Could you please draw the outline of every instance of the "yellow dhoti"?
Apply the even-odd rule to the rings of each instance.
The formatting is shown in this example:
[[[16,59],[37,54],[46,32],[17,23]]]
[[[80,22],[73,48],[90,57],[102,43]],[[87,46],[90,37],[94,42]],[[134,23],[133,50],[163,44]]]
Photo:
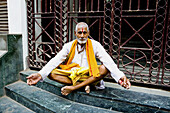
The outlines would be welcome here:
[[[77,64],[75,63],[73,63],[69,65],[61,65],[59,66],[63,68],[61,69],[59,69],[57,68],[51,71],[53,72],[50,73],[55,74],[66,76],[70,78],[74,86],[75,86],[77,81],[81,81],[80,82],[84,81],[90,77],[89,74],[89,68],[87,67],[81,67]],[[64,70],[65,69],[67,70]]]

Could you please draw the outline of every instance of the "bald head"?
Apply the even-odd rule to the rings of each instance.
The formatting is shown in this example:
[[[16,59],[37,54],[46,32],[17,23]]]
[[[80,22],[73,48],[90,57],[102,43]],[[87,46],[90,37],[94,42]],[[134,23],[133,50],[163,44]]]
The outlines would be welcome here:
[[[76,31],[77,33],[78,28],[80,27],[83,28],[81,27],[86,28],[87,28],[88,32],[89,30],[89,29],[88,25],[84,22],[79,22],[76,26],[75,32]]]

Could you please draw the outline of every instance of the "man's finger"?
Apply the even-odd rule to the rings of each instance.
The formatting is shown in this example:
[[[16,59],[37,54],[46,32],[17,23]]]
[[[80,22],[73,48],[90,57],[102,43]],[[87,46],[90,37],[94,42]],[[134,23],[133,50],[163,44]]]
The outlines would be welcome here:
[[[32,83],[30,79],[28,79],[27,82],[28,85],[32,85],[30,84]]]
[[[123,87],[126,88],[126,82],[125,84],[123,77],[122,80],[119,80],[119,84]]]
[[[29,79],[33,77],[32,73],[31,75],[30,75],[25,78]]]
[[[121,80],[119,80],[118,83],[122,86],[123,85],[123,81]]]
[[[28,78],[27,83],[29,86],[29,80]]]
[[[123,78],[124,80],[122,81],[126,84],[127,83],[127,79],[125,75]]]
[[[127,84],[127,88],[128,90],[131,86],[131,84],[128,78],[127,82],[128,86]]]

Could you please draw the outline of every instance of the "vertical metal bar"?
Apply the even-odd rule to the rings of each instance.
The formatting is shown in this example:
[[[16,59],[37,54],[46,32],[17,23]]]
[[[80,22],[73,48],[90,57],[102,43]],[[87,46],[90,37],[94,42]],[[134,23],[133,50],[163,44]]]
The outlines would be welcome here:
[[[91,11],[93,11],[93,0],[91,0]]]
[[[140,10],[140,0],[138,0],[138,10]]]
[[[134,51],[134,53],[133,64],[133,68],[132,73],[134,74],[135,61],[136,52],[136,48]]]
[[[129,3],[129,10],[131,10],[131,6],[132,0],[130,0]]]
[[[33,18],[35,15],[36,14],[32,15],[31,19],[32,17],[32,25],[33,29],[32,27],[33,31],[33,38],[32,38],[34,42],[35,38],[35,27],[34,29],[35,25],[35,18]],[[35,8],[34,0],[32,0],[32,13],[34,13],[34,6]]]
[[[46,61],[45,56],[43,53],[42,57],[44,58],[41,58],[45,61]],[[42,45],[42,50],[45,51],[45,45]]]
[[[32,23],[31,21],[32,27],[31,29],[33,30],[32,39],[30,40],[34,43],[32,43],[33,49],[32,53],[34,54],[32,54],[33,58],[32,60],[34,61],[36,57],[36,55],[34,51],[35,51],[35,18],[32,17],[34,16],[36,15],[32,15],[31,19],[32,18]],[[32,13],[34,13],[34,6],[35,8],[34,0],[32,0]]]
[[[167,14],[166,16],[167,12],[167,9],[168,5],[167,7],[168,1],[169,0],[165,0],[166,7],[165,8],[165,18],[163,26],[162,38],[161,45],[161,52],[160,56],[159,67],[157,76],[157,80],[156,83],[160,82],[159,81],[159,77],[161,65],[161,60],[162,56],[163,44],[164,36],[165,32],[164,34],[165,28],[166,18]]]
[[[70,6],[69,8],[70,2],[70,0],[67,0],[67,43],[69,40],[69,24],[68,13]]]
[[[99,43],[100,41],[101,33],[100,35],[101,27],[101,18],[99,18]]]
[[[85,0],[85,13],[87,10],[87,0]]]
[[[79,13],[81,10],[81,0],[79,0]]]
[[[56,0],[54,0],[53,6],[54,6],[53,12],[54,10],[54,20],[55,18],[54,23],[54,36],[55,44],[54,49],[55,55],[57,53],[56,46],[57,45],[56,42],[57,37],[56,36]]]
[[[30,42],[31,34],[30,32],[29,34],[30,28],[29,30],[30,24],[31,23],[29,23],[31,19],[30,18],[30,9],[31,9],[29,5],[30,3],[30,1],[27,1],[27,28],[28,34],[27,32],[28,36],[28,40],[27,38],[28,44],[28,50],[29,54],[28,52],[29,58],[28,64],[30,67],[30,56],[31,52],[30,50],[30,46],[31,40]]]
[[[122,26],[121,28],[122,24],[122,16],[123,4],[123,0],[121,0],[121,8],[120,21],[120,27],[119,40],[119,44],[118,53],[117,66],[119,69],[119,64],[120,60],[119,62],[120,56],[120,52],[121,46],[120,48],[121,42],[121,32]]]
[[[67,2],[67,6],[68,10],[67,8],[67,13],[70,11],[71,11],[70,8],[70,0],[68,0]],[[67,15],[67,16],[68,16],[69,15]]]
[[[47,0],[45,0],[45,12],[47,12]]]
[[[60,40],[59,38],[60,47],[59,47],[61,50],[62,46],[62,0],[58,1],[60,2]]]
[[[43,6],[42,0],[41,1],[41,12],[43,12],[43,7],[42,4]]]
[[[73,40],[73,36],[71,35],[73,35],[72,30],[73,29],[72,25],[73,27],[72,22],[72,17],[70,20],[70,32],[71,30],[70,36],[71,40]]]
[[[156,2],[155,18],[154,23],[153,35],[152,40],[152,48],[151,52],[150,65],[149,71],[150,79],[149,77],[148,82],[151,82],[151,78],[152,68],[152,59],[153,53],[154,41],[155,33],[154,35],[155,30],[156,26],[155,28],[156,22],[156,13],[158,9],[157,8],[158,4],[158,0]]]
[[[112,4],[111,7],[112,5],[111,16],[111,25],[110,26],[111,30],[110,33],[111,31],[110,36],[110,43],[109,46],[110,44],[109,50],[109,54],[112,55],[112,50],[113,46],[112,48],[113,40],[113,29],[114,15],[114,0],[112,0]]]
[[[75,0],[73,0],[73,13],[75,10]],[[69,1],[70,1],[71,0],[69,0]],[[70,5],[70,4],[69,3],[69,5]]]
[[[168,41],[170,37],[169,35],[168,35],[170,31],[170,11],[169,13],[168,15],[167,13],[168,17],[167,26],[166,34],[165,45],[164,54],[163,63],[162,72],[161,83],[164,84],[164,79],[166,67],[166,64],[164,64],[168,62],[168,59],[166,59],[166,54],[168,56],[170,56],[170,55],[168,55],[168,49],[170,48],[168,42]],[[169,12],[170,10],[170,9],[169,7]],[[169,80],[169,82],[170,82],[170,81]]]
[[[36,0],[36,8],[38,14],[38,0]]]
[[[146,10],[149,10],[149,0],[147,0],[147,6]]]
[[[103,33],[102,44],[104,47],[104,43],[105,33],[104,35],[105,27],[105,19],[106,11],[105,13],[106,5],[106,0],[104,0],[104,13],[103,26]]]
[[[50,12],[52,12],[52,0],[50,0]]]
[[[58,12],[60,12],[58,9],[58,8],[60,5],[59,0],[54,0],[56,1],[55,5],[56,9],[55,7],[56,20],[56,43],[57,41],[56,46],[56,50],[58,53],[59,49],[58,50],[59,46],[59,43],[58,43],[60,39],[59,40],[60,37],[60,33],[59,35],[60,28],[59,30],[60,22],[59,24],[60,20],[61,19],[57,19],[61,17],[60,16]],[[59,16],[59,17],[58,18],[58,16]],[[59,22],[58,23],[58,21],[59,21]]]
[[[162,32],[162,36],[158,37],[155,37],[155,35],[154,35],[154,39],[157,39],[155,38],[160,39],[161,40],[162,38],[162,40],[160,44],[161,48],[160,47],[159,59],[158,63],[159,63],[157,67],[155,68],[158,69],[157,76],[156,74],[157,78],[156,83],[158,83],[159,79],[159,75],[161,63],[162,52],[163,44],[164,33],[165,27],[166,16],[167,8],[167,0],[165,0],[165,4],[166,2],[165,7],[165,13],[163,13],[162,16],[165,14],[164,19],[162,22],[157,22],[159,23],[157,24],[161,23],[163,26]],[[159,10],[159,8],[156,8],[156,12],[155,17],[155,18],[158,16],[156,15],[158,11],[157,10]],[[159,3],[160,2],[157,2],[157,6],[155,7],[158,7]],[[156,33],[156,30],[157,32],[160,31],[155,29],[155,33]],[[152,49],[152,54],[150,55],[154,54],[154,52]],[[154,43],[152,46],[153,48]],[[156,18],[155,21],[157,20]],[[162,0],[158,0],[160,1]],[[151,61],[153,61],[152,59]],[[150,63],[152,64],[152,62]],[[152,67],[152,65],[150,66]]]
[[[70,41],[72,40],[72,35],[71,37],[72,29],[71,27],[72,23],[72,19],[70,17],[69,27],[71,28],[67,28],[71,30],[69,30],[69,34],[68,41]],[[69,39],[70,36],[70,40]]]
[[[98,0],[98,6],[97,11],[99,11],[100,5],[100,0]]]

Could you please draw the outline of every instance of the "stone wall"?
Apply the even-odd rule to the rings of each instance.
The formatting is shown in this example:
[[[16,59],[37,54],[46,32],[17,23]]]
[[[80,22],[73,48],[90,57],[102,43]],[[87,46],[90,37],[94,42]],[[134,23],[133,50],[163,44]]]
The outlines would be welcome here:
[[[0,96],[3,96],[4,94],[4,89],[3,91],[4,86],[14,82],[20,79],[18,74],[22,69],[23,71],[23,58],[22,41],[22,36],[20,35],[0,35]]]

